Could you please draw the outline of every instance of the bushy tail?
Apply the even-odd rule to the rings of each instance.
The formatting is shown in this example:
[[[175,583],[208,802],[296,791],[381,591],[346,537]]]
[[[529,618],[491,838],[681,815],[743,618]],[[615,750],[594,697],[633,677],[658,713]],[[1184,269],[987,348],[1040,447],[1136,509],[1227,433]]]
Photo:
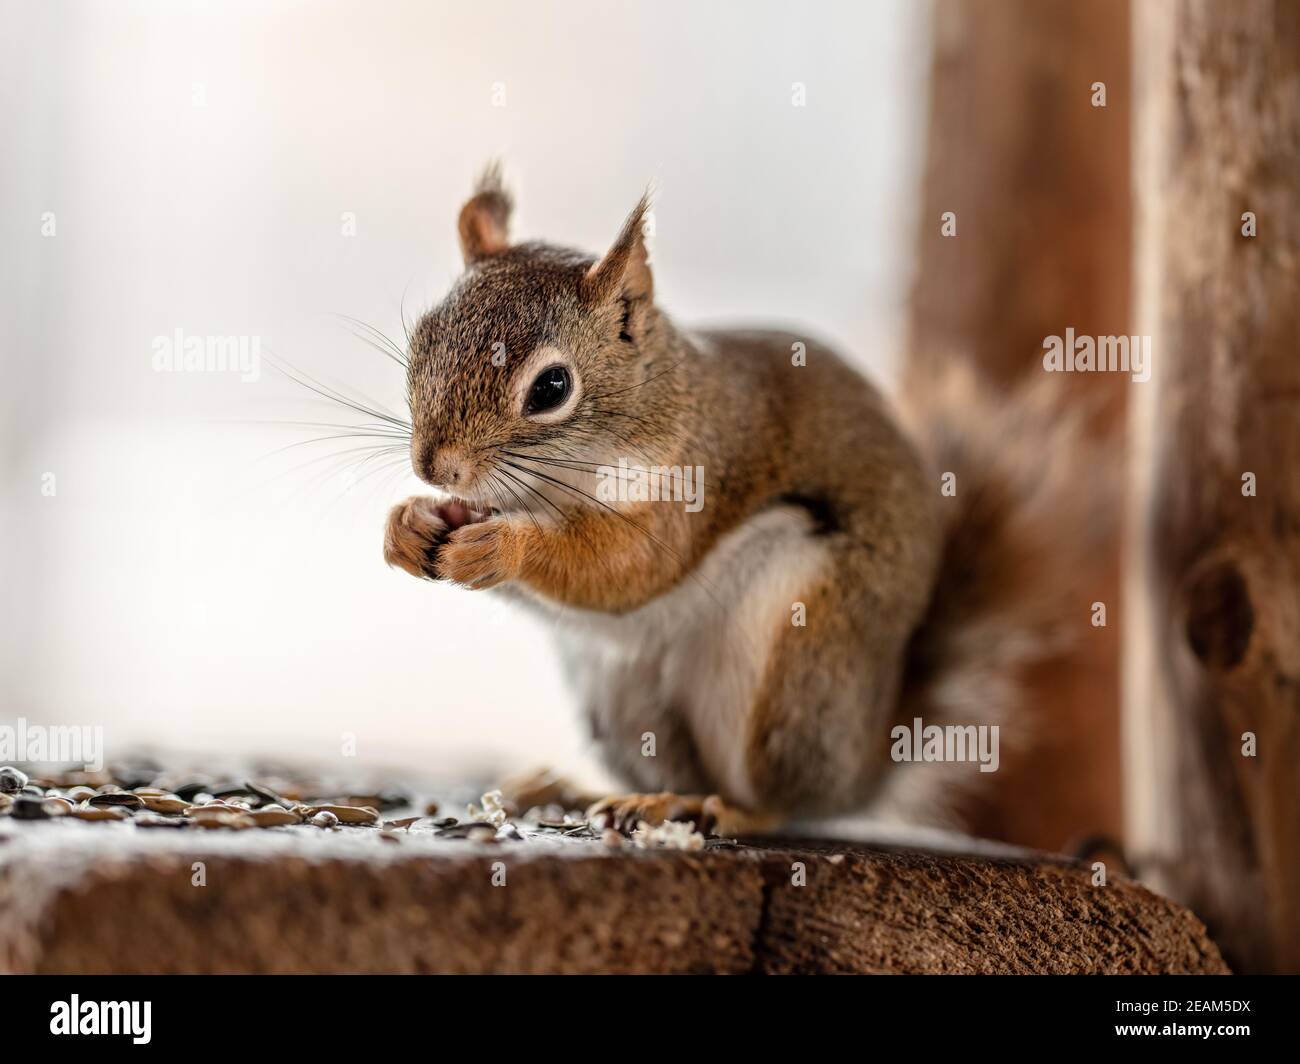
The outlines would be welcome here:
[[[1085,426],[1088,409],[1079,403],[1066,404],[1059,377],[1039,376],[1010,395],[993,393],[963,362],[910,378],[903,393],[903,415],[937,479],[950,472],[954,494],[943,497],[945,544],[934,597],[909,647],[899,716],[902,723],[999,725],[1003,753],[1024,739],[1031,669],[1068,653],[1073,636],[1087,628],[1088,581],[1112,532],[1112,474],[1093,460]],[[964,788],[988,779],[966,766],[938,765],[935,772],[896,772],[885,796],[885,815],[909,821],[953,825],[952,811]]]

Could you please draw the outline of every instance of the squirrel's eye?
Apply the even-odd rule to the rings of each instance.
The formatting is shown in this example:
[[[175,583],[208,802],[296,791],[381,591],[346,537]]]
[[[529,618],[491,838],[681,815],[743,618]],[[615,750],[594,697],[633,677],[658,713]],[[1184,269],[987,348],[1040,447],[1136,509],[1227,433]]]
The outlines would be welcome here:
[[[568,369],[562,366],[555,366],[543,371],[532,384],[525,403],[524,414],[533,415],[550,411],[561,405],[569,395],[572,385],[572,380]]]

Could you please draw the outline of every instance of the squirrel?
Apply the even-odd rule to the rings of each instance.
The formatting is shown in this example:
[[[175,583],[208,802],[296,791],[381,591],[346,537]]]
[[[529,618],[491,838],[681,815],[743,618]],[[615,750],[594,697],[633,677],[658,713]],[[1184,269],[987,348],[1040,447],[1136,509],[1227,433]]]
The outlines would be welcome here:
[[[649,201],[643,196],[601,258],[541,242],[510,243],[511,196],[491,166],[458,216],[464,274],[410,332],[408,378],[412,468],[440,494],[410,498],[390,510],[385,536],[385,560],[417,577],[502,593],[554,620],[562,662],[606,763],[633,790],[594,801],[588,815],[620,830],[676,818],[735,832],[771,830],[793,820],[862,811],[886,821],[953,828],[958,796],[981,781],[975,765],[891,758],[896,726],[1017,726],[1024,673],[1060,642],[1062,593],[1074,557],[1087,548],[1086,497],[1065,469],[1078,421],[1039,392],[994,400],[961,361],[912,384],[895,410],[876,387],[826,345],[775,330],[683,330],[657,304],[643,229]],[[569,789],[540,776],[517,793],[520,807]],[[679,497],[688,479],[697,505]]]

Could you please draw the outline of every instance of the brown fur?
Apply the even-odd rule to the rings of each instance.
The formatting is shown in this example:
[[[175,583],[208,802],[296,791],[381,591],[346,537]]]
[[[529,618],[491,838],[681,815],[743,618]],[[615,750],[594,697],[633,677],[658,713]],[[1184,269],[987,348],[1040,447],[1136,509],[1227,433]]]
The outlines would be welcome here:
[[[598,692],[586,707],[610,762],[641,788],[715,791],[758,812],[781,816],[859,810],[887,792],[889,728],[900,707],[943,723],[955,715],[943,681],[980,658],[999,677],[1033,656],[1018,624],[1038,629],[1046,618],[1036,593],[1052,559],[1035,555],[1046,496],[1030,492],[1033,468],[1004,490],[995,464],[984,479],[963,465],[960,512],[940,497],[938,472],[925,464],[876,390],[828,349],[801,336],[761,332],[685,334],[656,307],[643,237],[644,198],[602,260],[536,242],[504,247],[509,198],[491,181],[462,210],[460,230],[468,269],[443,302],[423,318],[411,338],[409,384],[415,471],[489,516],[458,524],[433,500],[407,500],[390,515],[385,551],[390,562],[412,573],[477,589],[500,586],[529,602],[610,622],[664,627],[701,654],[718,654],[717,673],[753,687],[726,743],[708,735],[707,706],[662,702],[632,710],[651,688],[630,668],[621,689]],[[599,505],[583,497],[585,473],[624,454],[659,465],[703,466],[707,503],[699,513],[665,503]],[[752,576],[742,561],[720,571],[720,551],[766,521],[802,578],[790,594],[806,607],[807,627],[792,626],[780,566],[756,559]],[[580,398],[564,418],[547,424],[521,415],[519,397],[553,350],[580,382]],[[648,719],[663,737],[660,756],[647,760],[637,750]],[[655,623],[653,610],[683,610],[677,621]],[[715,768],[736,753],[730,782]],[[806,366],[791,359],[796,341],[806,346]],[[743,615],[754,600],[772,613]],[[659,808],[634,797],[626,809]],[[709,586],[719,571],[730,586]]]

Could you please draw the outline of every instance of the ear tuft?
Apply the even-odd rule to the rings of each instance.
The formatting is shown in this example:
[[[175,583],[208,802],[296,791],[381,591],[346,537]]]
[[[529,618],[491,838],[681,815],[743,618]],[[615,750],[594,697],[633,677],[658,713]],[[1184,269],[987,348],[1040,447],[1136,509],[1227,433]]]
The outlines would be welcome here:
[[[462,207],[458,221],[458,231],[464,262],[468,265],[505,251],[508,246],[508,225],[513,206],[512,198],[504,186],[499,161],[493,161],[484,170],[476,183],[474,196]]]
[[[634,300],[649,299],[653,293],[653,284],[644,237],[644,221],[650,206],[649,192],[646,192],[629,215],[614,243],[606,254],[589,269],[582,282],[581,291],[584,299],[593,304],[603,304],[618,298]]]

